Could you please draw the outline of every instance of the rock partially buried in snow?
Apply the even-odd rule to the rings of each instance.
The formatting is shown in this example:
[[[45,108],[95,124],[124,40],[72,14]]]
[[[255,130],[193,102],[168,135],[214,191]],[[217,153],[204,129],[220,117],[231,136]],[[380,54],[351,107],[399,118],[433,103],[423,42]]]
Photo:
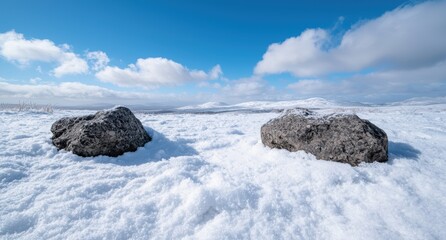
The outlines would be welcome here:
[[[286,149],[290,151],[294,151],[303,150],[314,155],[319,159],[346,163],[355,166],[362,162],[386,162],[388,159],[388,140],[385,132],[367,120],[360,119],[357,115],[351,114],[340,114],[320,115],[306,109],[293,109],[287,111],[279,117],[271,120],[261,127],[261,137],[263,144],[272,148]]]
[[[144,129],[141,123],[128,108],[122,107],[116,107],[110,110],[100,111],[95,114],[91,115],[76,117],[65,117],[52,124],[51,131],[53,133],[52,140],[53,144],[59,149],[65,149],[83,157],[105,155],[114,157],[130,151],[136,151],[138,147],[144,146],[147,142],[151,141],[151,138]]]

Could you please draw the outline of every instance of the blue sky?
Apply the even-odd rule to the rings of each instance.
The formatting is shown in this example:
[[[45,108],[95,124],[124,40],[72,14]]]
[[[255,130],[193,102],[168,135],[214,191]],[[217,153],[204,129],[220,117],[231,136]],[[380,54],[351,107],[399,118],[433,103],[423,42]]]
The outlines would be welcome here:
[[[252,100],[285,100],[315,97],[356,101],[376,102],[395,101],[413,97],[431,97],[444,96],[446,91],[445,80],[446,72],[442,71],[446,58],[446,32],[445,1],[417,2],[398,1],[161,1],[34,1],[6,0],[0,2],[0,100],[10,102],[28,99],[39,102],[90,103],[114,103],[175,104],[213,101],[236,102]]]

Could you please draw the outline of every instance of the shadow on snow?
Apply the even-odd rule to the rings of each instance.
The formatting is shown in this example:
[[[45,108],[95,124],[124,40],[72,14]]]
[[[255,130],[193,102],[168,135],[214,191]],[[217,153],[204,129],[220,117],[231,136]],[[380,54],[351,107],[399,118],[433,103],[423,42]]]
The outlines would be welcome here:
[[[389,151],[389,161],[392,161],[397,158],[405,158],[413,160],[418,160],[420,153],[421,155],[421,151],[406,143],[389,141],[388,149]]]
[[[150,162],[155,162],[163,160],[168,160],[169,158],[183,156],[191,156],[199,154],[195,149],[188,145],[187,146],[188,141],[180,139],[175,141],[171,141],[162,134],[158,132],[151,128],[145,127],[145,129],[152,138],[152,140],[134,152],[127,152],[122,155],[115,158],[106,156],[100,156],[92,158],[95,162],[102,163],[109,163],[126,166],[138,165]]]

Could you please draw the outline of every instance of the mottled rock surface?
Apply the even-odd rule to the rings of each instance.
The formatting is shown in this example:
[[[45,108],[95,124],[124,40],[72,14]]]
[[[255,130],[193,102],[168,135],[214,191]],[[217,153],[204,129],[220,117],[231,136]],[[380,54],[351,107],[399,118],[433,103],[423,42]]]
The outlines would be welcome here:
[[[320,115],[306,109],[294,109],[287,111],[279,117],[271,120],[261,127],[261,137],[263,144],[272,148],[286,149],[290,151],[294,151],[303,150],[316,156],[317,159],[328,160],[345,163],[355,166],[362,162],[384,162],[388,160],[388,139],[385,132],[367,120],[364,120],[353,114],[340,114]]]
[[[65,149],[83,157],[92,156],[105,155],[114,157],[130,151],[136,151],[138,147],[144,146],[147,142],[151,141],[151,138],[144,129],[141,123],[128,108],[122,107],[117,107],[110,110],[100,111],[95,114],[91,115],[76,117],[66,117],[57,121],[52,125],[51,130],[53,134],[52,139],[53,144],[59,149]]]

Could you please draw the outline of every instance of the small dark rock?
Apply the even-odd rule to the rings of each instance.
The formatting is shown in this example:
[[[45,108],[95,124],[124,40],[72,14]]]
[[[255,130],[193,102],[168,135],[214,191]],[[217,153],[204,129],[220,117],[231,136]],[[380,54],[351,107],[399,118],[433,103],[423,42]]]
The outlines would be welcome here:
[[[319,115],[307,109],[295,109],[287,111],[279,117],[271,120],[261,127],[261,137],[263,144],[272,148],[286,149],[290,151],[294,151],[303,150],[316,156],[317,159],[327,160],[345,163],[355,166],[362,162],[386,162],[388,159],[388,139],[385,132],[367,120],[360,119],[357,115],[351,114],[341,114]]]
[[[141,123],[128,108],[122,107],[117,107],[110,110],[100,111],[95,114],[91,115],[76,117],[66,117],[57,121],[52,125],[51,130],[53,134],[52,139],[53,144],[59,149],[65,149],[83,157],[105,155],[114,157],[130,151],[136,151],[138,147],[144,146],[147,142],[151,141],[151,138],[144,129]]]

